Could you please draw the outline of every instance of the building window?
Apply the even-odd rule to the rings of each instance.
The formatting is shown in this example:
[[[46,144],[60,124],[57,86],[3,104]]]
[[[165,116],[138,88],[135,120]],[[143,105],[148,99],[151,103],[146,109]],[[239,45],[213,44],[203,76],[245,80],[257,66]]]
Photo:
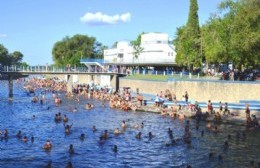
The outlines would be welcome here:
[[[170,52],[168,52],[168,56],[170,56]]]
[[[118,55],[119,58],[123,58],[123,55],[125,55],[121,53],[119,54]]]
[[[173,52],[171,52],[171,56],[173,56]]]

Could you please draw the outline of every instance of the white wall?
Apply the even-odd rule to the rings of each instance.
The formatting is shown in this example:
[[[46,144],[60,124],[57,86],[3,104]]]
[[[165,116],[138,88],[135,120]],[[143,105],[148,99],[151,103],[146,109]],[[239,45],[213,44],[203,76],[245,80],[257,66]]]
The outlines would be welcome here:
[[[133,64],[138,63],[170,63],[175,63],[175,59],[176,53],[173,46],[169,45],[168,42],[168,36],[167,34],[159,33],[149,33],[141,36],[141,47],[143,48],[143,52],[139,55],[137,59],[134,59],[132,46],[129,45],[129,42],[122,41],[117,44],[117,48],[106,50],[104,50],[104,57],[105,63],[129,63]],[[123,58],[120,58],[119,55],[123,55]]]

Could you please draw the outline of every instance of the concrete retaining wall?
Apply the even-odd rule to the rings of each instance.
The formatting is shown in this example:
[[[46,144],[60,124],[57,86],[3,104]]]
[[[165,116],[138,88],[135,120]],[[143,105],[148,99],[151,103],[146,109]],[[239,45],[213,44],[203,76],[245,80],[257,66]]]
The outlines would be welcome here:
[[[79,74],[80,75],[75,75],[76,76],[78,82],[81,83],[89,83],[92,79],[93,77],[93,79],[96,83],[100,83],[101,81],[101,76],[99,75],[93,75]],[[62,80],[66,80],[66,75],[59,75],[56,74],[51,76],[56,77]],[[74,75],[70,75],[73,77]]]
[[[207,102],[209,99],[213,102],[219,102],[217,101],[228,102],[238,102],[241,100],[260,100],[260,83],[252,82],[239,82],[217,81],[178,81],[160,82],[156,81],[138,80],[120,78],[119,87],[130,87],[134,91],[139,88],[140,93],[153,94],[155,95],[160,93],[160,91],[165,91],[166,89],[170,89],[170,91],[176,93],[177,99],[181,99],[185,92],[188,91],[189,97],[194,100]]]

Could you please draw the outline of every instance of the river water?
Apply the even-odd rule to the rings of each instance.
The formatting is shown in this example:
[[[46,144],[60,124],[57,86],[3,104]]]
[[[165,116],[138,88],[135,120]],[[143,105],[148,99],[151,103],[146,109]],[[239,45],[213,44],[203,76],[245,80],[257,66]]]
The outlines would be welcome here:
[[[185,121],[178,120],[152,113],[144,112],[125,112],[118,110],[113,110],[108,107],[102,108],[101,102],[91,99],[85,100],[82,98],[79,105],[73,100],[63,100],[63,102],[59,107],[55,107],[50,94],[46,95],[49,101],[43,105],[36,103],[31,103],[32,97],[29,96],[21,89],[23,85],[15,84],[14,89],[14,101],[7,101],[8,89],[6,81],[0,81],[0,130],[7,128],[9,132],[9,139],[1,138],[0,145],[0,167],[6,168],[35,167],[43,167],[47,165],[49,161],[52,161],[52,167],[65,167],[68,162],[72,162],[73,166],[77,168],[94,167],[100,168],[133,167],[159,167],[185,167],[190,164],[193,167],[211,168],[216,167],[247,167],[250,161],[254,160],[256,166],[260,160],[260,135],[259,131],[254,131],[246,132],[246,139],[237,138],[237,132],[241,133],[245,130],[244,126],[234,125],[218,125],[220,132],[215,134],[205,128],[205,123],[201,121],[199,130],[195,130],[195,125],[193,120],[191,120],[191,146],[184,143],[182,139],[184,135]],[[54,117],[57,112],[61,112],[62,116],[65,114],[69,117],[69,124],[73,124],[70,135],[64,135],[64,127],[62,123],[54,123]],[[175,139],[180,139],[175,146],[166,146],[165,144],[170,141],[167,131],[171,127]],[[15,136],[19,129],[22,131],[22,135],[29,137],[34,136],[35,140],[33,143],[29,140],[26,144]],[[114,128],[121,128],[121,123],[124,119],[129,127],[118,136],[113,135]],[[50,152],[43,151],[42,147],[47,139],[51,140],[53,146]],[[108,138],[104,143],[100,143],[99,138],[104,130],[108,130]],[[228,134],[230,134],[229,149],[224,152],[223,148],[224,141],[227,140]],[[83,108],[87,102],[93,103],[96,107],[89,111]],[[70,143],[74,145],[75,154],[71,155],[68,153]],[[134,126],[137,122],[140,126],[141,122],[145,123],[143,128],[135,129]],[[142,132],[142,139],[136,139],[135,137],[139,131]],[[73,108],[78,106],[78,112],[69,112],[69,108]],[[79,137],[83,132],[86,136],[85,140],[81,141]],[[112,149],[114,145],[118,145],[118,152],[114,153]],[[151,131],[154,136],[150,141],[147,134]],[[98,130],[93,134],[92,128],[94,124]],[[200,133],[203,129],[206,132],[202,138]],[[221,153],[223,161],[217,159]],[[209,158],[209,152],[213,153],[212,158]]]

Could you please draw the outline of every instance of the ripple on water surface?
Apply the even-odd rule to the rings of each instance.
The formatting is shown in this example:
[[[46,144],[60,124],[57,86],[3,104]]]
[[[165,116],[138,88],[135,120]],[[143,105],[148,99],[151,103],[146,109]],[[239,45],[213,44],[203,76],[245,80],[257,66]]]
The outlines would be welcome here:
[[[243,127],[232,125],[219,125],[220,133],[215,134],[206,130],[205,123],[200,123],[200,129],[196,130],[192,119],[191,124],[192,145],[188,146],[183,142],[183,138],[185,126],[185,121],[183,122],[151,113],[143,112],[141,113],[125,112],[118,110],[113,110],[107,107],[102,108],[100,102],[93,100],[82,100],[78,106],[73,100],[63,100],[61,107],[55,107],[51,99],[51,95],[46,96],[49,100],[47,104],[41,105],[31,103],[31,98],[18,89],[15,89],[15,95],[13,103],[6,100],[6,91],[0,92],[0,105],[1,109],[0,126],[1,131],[6,127],[9,131],[9,139],[1,139],[0,144],[0,167],[10,168],[15,167],[44,167],[51,160],[54,167],[64,167],[70,160],[74,167],[177,167],[186,167],[188,163],[194,167],[246,167],[251,159],[259,163],[260,145],[259,139],[260,137],[259,131],[246,133],[246,139],[242,139],[242,132],[239,139],[236,138],[238,132],[245,129]],[[70,118],[68,124],[72,124],[71,135],[65,135],[63,123],[54,123],[54,117],[57,112],[61,112],[62,116],[65,114]],[[34,143],[29,142],[25,143],[15,137],[18,130],[22,130],[22,135],[26,136],[30,139],[31,135],[35,137]],[[178,139],[176,145],[167,147],[165,144],[170,141],[167,131],[171,127],[175,139]],[[124,119],[127,123],[128,127],[119,136],[115,136],[113,132],[115,128],[121,128],[121,123]],[[47,138],[50,139],[53,145],[52,151],[48,152],[41,149]],[[233,137],[229,141],[230,147],[228,151],[223,151],[223,142],[227,139],[228,133]],[[99,144],[99,138],[105,129],[108,130],[108,140]],[[84,109],[86,102],[94,103],[95,107],[92,111]],[[68,152],[70,144],[74,144],[75,154],[71,156]],[[136,129],[133,127],[137,122],[140,126],[143,121],[145,127]],[[78,112],[69,112],[69,108],[78,107]],[[136,139],[135,137],[138,132],[142,132],[142,139]],[[83,133],[86,135],[85,140],[81,141],[78,136]],[[148,138],[148,132],[151,131],[154,136],[150,141]],[[118,145],[118,152],[114,153],[112,149],[114,145]],[[92,129],[93,124],[97,127],[97,131],[93,134]],[[217,161],[220,153],[223,157],[223,162]],[[200,136],[201,129],[205,131],[204,137]],[[209,159],[208,153],[213,152],[213,157]],[[50,107],[49,111],[46,107]],[[33,119],[33,115],[37,116]]]

